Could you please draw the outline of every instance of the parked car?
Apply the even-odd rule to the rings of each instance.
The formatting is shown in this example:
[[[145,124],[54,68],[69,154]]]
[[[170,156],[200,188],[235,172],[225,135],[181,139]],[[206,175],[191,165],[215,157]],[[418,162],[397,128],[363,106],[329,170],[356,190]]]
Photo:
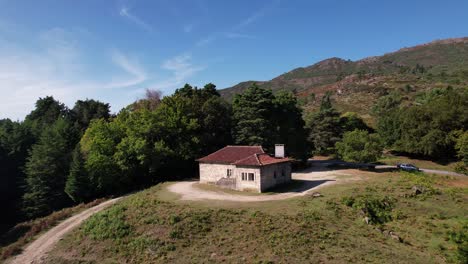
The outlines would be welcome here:
[[[397,168],[398,168],[405,171],[419,171],[421,170],[417,167],[411,164],[407,164],[403,163],[404,164],[397,164]]]

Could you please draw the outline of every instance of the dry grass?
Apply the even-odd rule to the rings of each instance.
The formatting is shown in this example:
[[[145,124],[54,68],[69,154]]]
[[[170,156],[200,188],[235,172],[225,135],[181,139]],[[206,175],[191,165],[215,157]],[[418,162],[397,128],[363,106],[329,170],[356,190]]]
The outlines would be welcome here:
[[[181,201],[165,190],[168,184],[162,184],[126,198],[108,210],[92,217],[84,225],[67,236],[49,256],[48,262],[55,263],[101,262],[106,263],[198,263],[205,262],[250,263],[305,263],[316,262],[339,263],[359,262],[428,263],[460,262],[459,246],[448,232],[459,235],[468,215],[468,193],[466,188],[455,188],[451,186],[460,178],[420,174],[382,173],[369,176],[367,181],[324,187],[320,191],[324,197],[314,198],[309,196],[281,201],[249,203],[202,201],[193,202]],[[377,226],[364,224],[360,210],[344,205],[343,198],[355,196],[377,198],[387,196],[394,200],[394,206],[387,213],[391,215],[388,222]],[[102,228],[102,222],[112,214],[117,214],[111,224],[123,227],[131,232],[121,232],[117,229]],[[412,185],[422,185],[431,191],[418,196],[411,196]],[[387,231],[394,231],[404,242],[399,242],[388,236]]]
[[[83,210],[94,206],[106,200],[107,199],[98,199],[85,204],[80,204],[74,207],[66,208],[55,212],[47,216],[29,221],[18,224],[1,237],[0,238],[0,260],[4,260],[14,255],[21,253],[23,247],[40,234],[57,225],[60,221],[64,220],[77,213]]]

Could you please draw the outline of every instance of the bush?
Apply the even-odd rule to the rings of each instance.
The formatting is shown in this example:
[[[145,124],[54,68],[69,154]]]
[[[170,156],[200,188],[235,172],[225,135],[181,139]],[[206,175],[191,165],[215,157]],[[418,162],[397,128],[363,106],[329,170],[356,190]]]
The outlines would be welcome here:
[[[381,197],[375,196],[371,194],[364,195],[353,197],[345,197],[341,200],[346,206],[354,208],[360,210],[364,215],[364,216],[369,218],[369,223],[376,224],[383,224],[392,220],[394,215],[393,211],[395,204],[395,199],[387,196]]]
[[[454,260],[459,263],[468,263],[468,221],[466,221],[461,228],[457,229],[453,229],[448,232],[447,233],[448,240],[456,244],[456,253],[455,258]]]
[[[125,217],[124,213],[126,210],[126,208],[122,206],[118,205],[112,207],[109,209],[102,212],[96,214],[86,221],[83,227],[83,230],[85,234],[96,240],[115,239],[122,238],[130,234],[131,230],[130,225],[125,221]]]
[[[468,166],[463,162],[458,162],[456,163],[454,168],[455,172],[466,175],[468,175]]]

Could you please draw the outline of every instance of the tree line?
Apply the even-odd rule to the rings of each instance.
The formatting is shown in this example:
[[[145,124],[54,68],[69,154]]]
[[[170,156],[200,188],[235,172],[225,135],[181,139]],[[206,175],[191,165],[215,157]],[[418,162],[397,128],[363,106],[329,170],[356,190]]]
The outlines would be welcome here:
[[[330,92],[323,96],[319,112],[303,113],[300,104],[292,93],[284,91],[274,93],[270,90],[261,88],[254,84],[241,94],[236,95],[231,103],[224,100],[216,90],[216,86],[210,83],[201,88],[188,85],[176,90],[174,94],[163,98],[158,91],[148,91],[146,97],[131,104],[115,115],[111,115],[108,104],[93,100],[77,101],[71,110],[51,96],[37,100],[35,109],[21,122],[15,122],[8,119],[0,120],[0,176],[1,199],[5,208],[4,229],[18,221],[45,215],[55,210],[78,203],[109,195],[117,195],[152,185],[162,181],[195,176],[197,171],[197,159],[229,144],[250,145],[262,145],[268,152],[272,152],[275,142],[285,144],[288,155],[299,161],[304,161],[313,154],[334,155],[349,161],[366,162],[376,161],[380,157],[383,148],[438,158],[459,156],[466,169],[467,157],[467,90],[437,89],[421,94],[415,102],[406,105],[399,94],[390,94],[379,99],[372,111],[377,121],[376,128],[370,128],[356,113],[341,113],[334,108]]]

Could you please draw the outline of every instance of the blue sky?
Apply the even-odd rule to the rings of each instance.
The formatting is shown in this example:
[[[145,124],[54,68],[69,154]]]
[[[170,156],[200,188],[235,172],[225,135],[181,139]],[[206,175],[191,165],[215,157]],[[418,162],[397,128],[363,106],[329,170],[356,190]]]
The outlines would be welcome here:
[[[437,1],[315,0],[303,1],[271,0],[230,1],[202,0],[154,0],[142,1],[46,0],[40,1],[0,0],[0,118],[22,119],[33,109],[35,100],[50,94],[71,107],[77,99],[91,98],[110,103],[114,112],[143,96],[146,88],[157,89],[168,95],[187,82],[199,86],[212,81],[221,89],[247,80],[267,80],[297,67],[310,65],[323,59],[334,57],[355,60],[388,52],[438,39],[468,36],[468,1]]]

